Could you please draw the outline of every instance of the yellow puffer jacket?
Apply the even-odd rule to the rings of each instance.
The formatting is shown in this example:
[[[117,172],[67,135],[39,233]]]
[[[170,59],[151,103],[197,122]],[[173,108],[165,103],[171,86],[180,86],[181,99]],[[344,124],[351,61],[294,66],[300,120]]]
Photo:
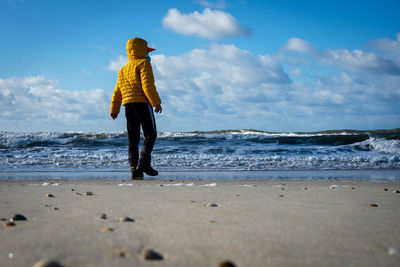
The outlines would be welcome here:
[[[116,114],[120,112],[121,100],[124,106],[129,103],[141,102],[148,103],[154,106],[161,104],[161,101],[156,89],[154,82],[154,78],[151,64],[147,59],[147,42],[140,38],[135,37],[127,42],[126,46],[129,62],[119,70],[117,83],[113,95],[111,103],[110,112]]]

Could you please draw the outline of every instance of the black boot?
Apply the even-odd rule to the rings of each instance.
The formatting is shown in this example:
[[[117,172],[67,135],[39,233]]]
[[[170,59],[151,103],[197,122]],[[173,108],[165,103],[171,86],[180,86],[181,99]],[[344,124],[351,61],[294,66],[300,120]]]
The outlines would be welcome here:
[[[138,170],[135,166],[132,166],[131,169],[131,179],[134,180],[143,180],[143,171]]]
[[[152,168],[150,164],[151,163],[144,163],[140,162],[138,166],[137,171],[141,172],[143,176],[143,172],[150,176],[156,176],[158,175],[158,171]]]

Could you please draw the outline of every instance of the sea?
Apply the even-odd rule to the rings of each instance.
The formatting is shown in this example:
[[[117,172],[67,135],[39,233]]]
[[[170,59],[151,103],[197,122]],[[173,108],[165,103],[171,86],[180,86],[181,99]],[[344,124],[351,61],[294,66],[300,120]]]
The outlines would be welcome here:
[[[235,130],[184,132],[162,132],[158,134],[152,157],[152,166],[161,173],[153,179],[244,180],[276,180],[283,179],[306,180],[354,180],[377,181],[400,181],[400,129],[363,131],[351,130],[337,130],[318,132],[272,132],[253,130]],[[29,133],[0,131],[0,180],[77,180],[100,179],[128,180],[130,176],[127,154],[128,141],[126,132],[33,132]]]

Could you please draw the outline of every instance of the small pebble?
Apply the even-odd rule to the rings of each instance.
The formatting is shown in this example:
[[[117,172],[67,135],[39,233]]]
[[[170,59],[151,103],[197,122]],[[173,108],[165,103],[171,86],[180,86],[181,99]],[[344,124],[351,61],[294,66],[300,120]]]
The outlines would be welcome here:
[[[41,260],[33,265],[33,267],[62,267],[64,266],[59,263],[59,262],[52,260],[42,259],[44,260]]]
[[[205,206],[208,207],[218,207],[218,205],[214,203],[209,203]]]
[[[239,195],[241,194],[236,194],[237,197],[241,196]]]
[[[398,249],[393,247],[388,248],[388,252],[387,250],[388,255],[394,255],[398,253]]]
[[[302,190],[307,190],[308,188],[307,187],[303,187]]]
[[[55,207],[54,206],[53,210],[59,210],[59,208]]]
[[[99,218],[101,219],[105,219],[103,220],[107,219],[107,215],[104,213],[102,214],[101,214]]]
[[[46,197],[49,198],[54,197],[54,195],[50,194],[46,194]]]
[[[9,220],[12,221],[19,221],[26,220],[28,219],[24,216],[20,214],[16,214]]]
[[[74,189],[72,188],[70,188],[70,191],[74,191]]]
[[[117,256],[123,258],[127,257],[125,256],[127,255],[123,252],[120,252],[120,254],[119,252]]]
[[[384,191],[388,191],[388,189],[386,188],[382,188],[379,190]]]
[[[190,203],[195,203],[197,201],[191,200]]]
[[[349,189],[351,190],[356,189],[354,187],[350,186]]]
[[[134,222],[135,220],[129,217],[122,217],[118,220],[121,222]]]
[[[44,204],[45,207],[51,207],[53,205],[48,204]]]
[[[6,227],[12,227],[16,225],[14,222],[7,222],[3,225]]]
[[[278,195],[278,197],[284,197],[284,195]]]
[[[281,190],[285,190],[285,188],[281,188]]]
[[[104,227],[101,231],[101,232],[105,232],[109,231],[110,232],[114,231],[114,229],[110,227]]]
[[[92,196],[93,194],[93,192],[87,191],[86,194],[88,196]]]
[[[397,194],[398,193],[400,193],[400,191],[399,190],[395,190],[395,191],[392,192]]]
[[[7,219],[5,218],[1,218],[0,221],[7,221]]]
[[[216,223],[216,221],[214,220],[209,220],[209,223]]]
[[[237,266],[233,263],[229,261],[225,261],[218,264],[220,265],[217,266],[222,267],[235,267]]]
[[[378,207],[378,205],[376,204],[371,203],[367,205],[370,207]]]
[[[163,260],[163,256],[157,252],[152,249],[151,249],[146,248],[142,250],[141,254],[143,259],[146,260]]]

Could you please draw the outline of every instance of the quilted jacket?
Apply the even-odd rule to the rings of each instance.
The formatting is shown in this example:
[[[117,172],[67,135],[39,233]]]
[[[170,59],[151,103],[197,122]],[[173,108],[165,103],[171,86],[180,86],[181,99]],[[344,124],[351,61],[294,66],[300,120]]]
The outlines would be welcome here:
[[[118,76],[118,80],[116,84],[112,98],[110,110],[114,114],[119,113],[122,100],[123,105],[130,103],[141,102],[148,103],[154,106],[161,104],[161,101],[156,89],[154,82],[154,77],[151,64],[147,59],[147,42],[140,38],[135,37],[128,41],[126,46],[129,62],[119,70]]]

